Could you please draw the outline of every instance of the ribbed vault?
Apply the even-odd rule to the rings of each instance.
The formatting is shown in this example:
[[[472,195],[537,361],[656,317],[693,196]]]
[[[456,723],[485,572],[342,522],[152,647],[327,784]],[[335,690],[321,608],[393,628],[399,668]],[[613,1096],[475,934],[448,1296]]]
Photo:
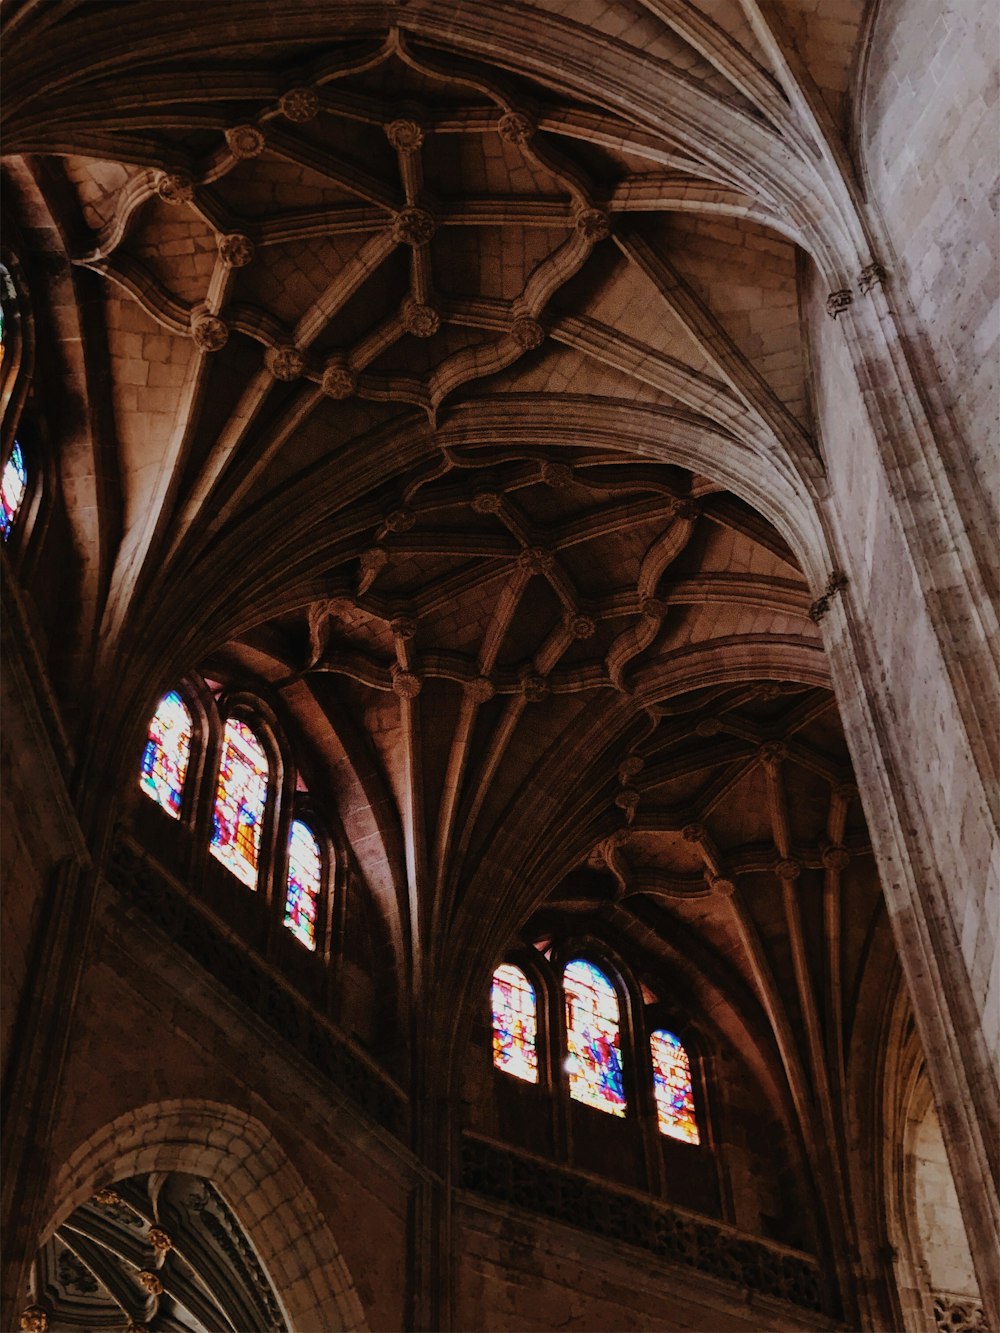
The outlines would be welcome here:
[[[839,292],[872,258],[838,137],[861,4],[828,21],[798,5],[633,3],[622,31],[538,4],[229,2],[25,3],[8,15],[4,134],[16,236],[44,251],[45,335],[65,344],[62,366],[39,345],[40,380],[66,385],[73,444],[58,456],[65,580],[49,611],[51,670],[78,748],[78,803],[96,843],[110,834],[107,788],[128,788],[144,725],[157,696],[188,671],[266,688],[304,754],[313,789],[336,793],[343,832],[394,950],[396,1023],[409,1053],[412,1089],[455,1088],[484,979],[508,946],[586,927],[681,980],[723,1041],[742,1048],[817,1191],[816,1233],[842,1273],[857,1235],[843,1164],[851,1032],[888,931],[817,622],[839,590],[819,505],[827,484],[814,424],[800,306],[809,292]]]

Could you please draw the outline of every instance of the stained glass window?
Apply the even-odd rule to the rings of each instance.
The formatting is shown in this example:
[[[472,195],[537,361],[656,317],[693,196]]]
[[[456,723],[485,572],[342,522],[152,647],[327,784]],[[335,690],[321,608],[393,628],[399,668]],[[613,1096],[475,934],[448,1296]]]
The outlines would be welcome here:
[[[697,1145],[700,1139],[695,1113],[690,1065],[687,1054],[678,1038],[666,1030],[656,1030],[651,1035],[651,1052],[659,1131],[664,1134]]]
[[[15,441],[11,454],[4,468],[0,485],[2,496],[2,513],[0,513],[0,531],[4,540],[8,540],[27,488],[27,472],[20,444]]]
[[[578,959],[567,964],[564,974],[564,987],[567,1019],[568,1065],[571,1097],[588,1105],[618,1116],[624,1116],[626,1108],[621,1061],[618,1000],[615,990],[605,975],[591,963]]]
[[[493,1029],[493,1060],[495,1067],[531,1083],[538,1083],[536,1039],[537,1029],[535,992],[522,970],[513,964],[503,964],[494,971],[491,994]]]
[[[289,859],[284,924],[299,940],[311,950],[315,949],[316,918],[321,886],[321,852],[316,838],[308,826],[299,819],[292,823],[289,842]]]
[[[268,784],[268,768],[265,753],[252,728],[245,722],[230,717],[225,726],[210,848],[212,854],[249,888],[257,888],[259,850]]]
[[[171,691],[161,699],[150,723],[141,763],[140,788],[170,815],[176,818],[180,815],[184,783],[189,760],[192,730],[191,716],[178,691]]]

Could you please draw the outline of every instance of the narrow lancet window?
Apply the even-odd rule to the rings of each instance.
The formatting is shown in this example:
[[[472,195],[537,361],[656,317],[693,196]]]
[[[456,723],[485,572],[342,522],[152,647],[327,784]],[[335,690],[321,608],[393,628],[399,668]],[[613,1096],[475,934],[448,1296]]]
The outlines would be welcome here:
[[[566,965],[564,975],[568,1052],[567,1064],[571,1097],[588,1105],[617,1116],[624,1116],[626,1110],[621,1055],[619,1005],[614,987],[603,973],[591,963],[577,958]]]
[[[15,441],[11,454],[4,468],[0,485],[2,496],[2,512],[0,512],[0,532],[4,541],[8,541],[27,489],[27,472],[21,446]]]
[[[244,722],[231,718],[226,722],[215,805],[210,849],[212,854],[249,888],[256,889],[261,838],[268,784],[268,767],[265,753],[252,728]]]
[[[493,1034],[493,1061],[496,1068],[531,1083],[538,1083],[536,996],[533,988],[522,970],[513,964],[503,964],[494,971],[491,991]]]
[[[140,789],[172,817],[180,818],[184,784],[189,761],[192,731],[191,716],[178,691],[170,691],[160,701],[150,723],[141,763]]]
[[[320,895],[322,866],[320,847],[311,829],[302,820],[295,820],[291,827],[289,842],[288,875],[284,916],[284,924],[301,943],[311,950],[316,948],[316,920]]]
[[[686,1051],[678,1038],[668,1031],[660,1029],[651,1034],[651,1053],[658,1124],[661,1133],[688,1143],[698,1145],[700,1140],[695,1111],[690,1063]]]

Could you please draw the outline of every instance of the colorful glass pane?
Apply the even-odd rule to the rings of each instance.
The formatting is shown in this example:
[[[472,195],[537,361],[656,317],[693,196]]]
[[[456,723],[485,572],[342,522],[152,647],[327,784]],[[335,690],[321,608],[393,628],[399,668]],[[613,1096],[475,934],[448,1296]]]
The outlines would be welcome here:
[[[289,862],[284,919],[285,926],[309,949],[315,950],[315,929],[321,882],[321,855],[318,842],[309,827],[299,819],[292,823],[289,842]]]
[[[657,1030],[651,1034],[651,1052],[659,1131],[664,1134],[697,1145],[700,1139],[695,1112],[690,1064],[683,1046],[676,1036],[665,1030]]]
[[[618,1116],[625,1116],[626,1103],[624,1093],[619,1030],[619,1007],[616,992],[606,976],[591,963],[580,959],[569,962],[564,973],[568,1051],[567,1067],[569,1075],[571,1096],[578,1101]]]
[[[268,768],[265,754],[251,726],[232,717],[226,723],[215,805],[210,849],[212,854],[249,888],[257,888],[259,850],[268,784]]]
[[[162,698],[150,723],[141,763],[140,788],[175,819],[180,815],[184,783],[189,760],[192,729],[191,716],[178,691],[171,691]]]
[[[493,1027],[493,1060],[495,1067],[531,1083],[538,1083],[536,1039],[537,1029],[535,992],[522,970],[511,964],[503,964],[494,971],[491,995]]]
[[[4,468],[0,485],[0,494],[2,494],[2,512],[0,512],[0,531],[4,540],[8,540],[27,488],[27,473],[20,444],[15,441],[11,454]]]

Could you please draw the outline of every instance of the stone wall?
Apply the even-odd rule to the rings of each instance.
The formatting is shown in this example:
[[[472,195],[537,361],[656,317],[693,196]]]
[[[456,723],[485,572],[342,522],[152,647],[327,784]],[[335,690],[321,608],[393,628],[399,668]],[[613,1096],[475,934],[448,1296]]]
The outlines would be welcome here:
[[[1000,332],[996,247],[997,219],[997,137],[996,10],[994,4],[969,2],[935,5],[904,0],[881,0],[871,35],[871,47],[860,100],[859,150],[871,200],[884,221],[893,255],[893,282],[901,285],[915,308],[927,358],[940,376],[945,408],[951,413],[962,439],[955,462],[966,460],[997,523],[998,483],[998,336]]]

